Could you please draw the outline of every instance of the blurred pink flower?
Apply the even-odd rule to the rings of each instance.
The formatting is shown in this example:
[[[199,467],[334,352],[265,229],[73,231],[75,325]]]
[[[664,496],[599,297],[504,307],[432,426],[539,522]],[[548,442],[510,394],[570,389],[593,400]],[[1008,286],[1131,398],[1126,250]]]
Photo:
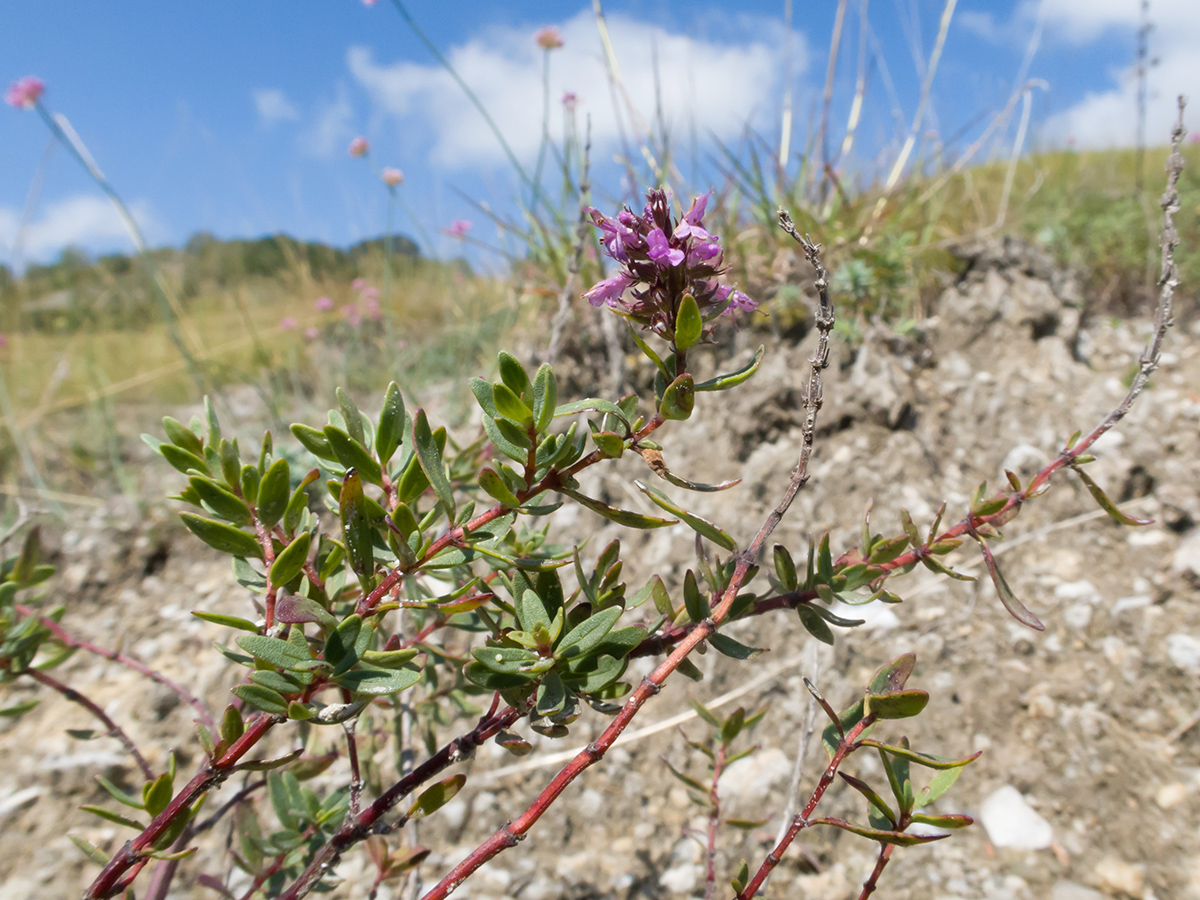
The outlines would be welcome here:
[[[353,157],[363,157],[368,154],[370,147],[368,140],[362,136],[358,136],[351,141],[348,148],[348,153]]]
[[[332,299],[326,296],[322,296],[317,299],[314,304],[315,309],[322,312],[330,310],[334,307],[334,303]]]
[[[368,7],[373,7],[379,0],[362,0],[363,4]]]
[[[573,113],[577,106],[578,100],[577,96],[574,92],[568,91],[562,95],[561,102],[568,113]]]
[[[539,47],[545,50],[551,50],[561,48],[564,43],[562,36],[557,26],[547,26],[537,31],[535,35],[535,40]]]
[[[364,286],[360,291],[360,299],[369,304],[375,304],[379,303],[380,293],[379,289],[373,286]]]
[[[5,95],[5,102],[16,108],[33,109],[45,88],[44,82],[34,76],[26,76],[10,85]]]
[[[298,323],[296,319],[290,315],[281,319],[279,323],[279,328],[282,330],[292,330],[298,328]]]
[[[0,349],[4,349],[7,345],[7,340],[5,336],[0,332]]]
[[[472,223],[468,220],[464,220],[458,219],[453,221],[448,229],[444,229],[445,233],[454,238],[461,239],[465,237],[472,227]]]
[[[366,285],[366,281],[363,277],[358,277],[353,280],[351,284],[352,289],[357,291],[361,291]]]
[[[1200,132],[1190,134],[1189,142],[1193,144],[1200,144]]]
[[[304,334],[305,339],[310,340],[314,340],[318,338],[321,332],[315,327],[309,327],[305,329]]]
[[[348,323],[352,326],[357,327],[361,322],[361,315],[356,304],[347,304],[342,307],[342,313]]]
[[[404,181],[404,176],[401,170],[394,168],[384,168],[381,173],[381,177],[383,181],[387,186],[392,187],[399,185]]]
[[[404,340],[400,340],[396,342],[396,348],[399,350],[404,350],[408,347],[408,342]]]

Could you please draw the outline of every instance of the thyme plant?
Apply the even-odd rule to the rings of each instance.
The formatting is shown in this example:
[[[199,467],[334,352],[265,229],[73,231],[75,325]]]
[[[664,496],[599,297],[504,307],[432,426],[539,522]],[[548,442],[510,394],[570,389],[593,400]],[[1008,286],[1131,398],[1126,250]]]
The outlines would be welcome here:
[[[514,731],[523,724],[550,739],[564,738],[581,715],[609,717],[608,726],[505,823],[423,895],[429,900],[446,897],[488,861],[520,844],[568,785],[599,760],[671,675],[699,676],[691,655],[704,645],[748,668],[756,652],[725,633],[728,623],[755,616],[793,613],[820,642],[860,623],[833,613],[833,603],[901,602],[894,578],[919,566],[960,579],[947,558],[968,540],[979,550],[1004,608],[1025,626],[1043,626],[1011,591],[988,545],[1065,468],[1077,474],[1106,511],[1123,525],[1145,524],[1120,513],[1086,474],[1090,447],[1126,414],[1157,364],[1176,284],[1174,224],[1183,134],[1181,101],[1163,208],[1162,269],[1154,332],[1125,401],[1089,433],[1070,436],[1059,455],[1024,486],[1012,473],[999,493],[981,485],[957,522],[943,525],[946,506],[922,529],[901,509],[898,533],[877,533],[866,516],[857,546],[835,550],[828,534],[807,549],[770,545],[772,533],[807,480],[836,314],[818,244],[797,233],[786,211],[778,217],[815,273],[817,347],[809,363],[798,461],[777,505],[754,533],[690,513],[682,492],[731,490],[737,479],[713,485],[690,482],[667,465],[671,425],[696,414],[696,393],[736,390],[758,370],[763,348],[742,369],[697,382],[690,367],[696,352],[720,340],[725,320],[755,302],[723,281],[722,246],[704,227],[707,195],[679,214],[663,190],[649,190],[644,211],[589,212],[618,271],[583,296],[626,321],[632,339],[657,370],[654,389],[618,397],[560,398],[552,365],[531,369],[501,352],[494,380],[471,378],[483,436],[461,444],[389,384],[374,422],[342,392],[325,425],[293,424],[292,436],[318,463],[299,472],[268,431],[254,449],[226,436],[213,410],[186,425],[168,416],[151,446],[181,474],[182,521],[199,540],[231,558],[234,577],[248,591],[244,618],[197,609],[194,614],[237,635],[219,650],[243,676],[221,713],[135,660],[72,635],[57,596],[29,597],[50,576],[35,529],[1,571],[0,679],[31,680],[87,707],[134,758],[144,783],[130,792],[101,778],[114,803],[90,811],[133,832],[111,855],[74,838],[100,868],[85,897],[121,897],[148,870],[144,897],[163,898],[179,871],[229,897],[295,899],[329,886],[345,853],[363,844],[383,882],[419,867],[427,851],[397,846],[395,835],[448,802],[466,781],[448,770],[490,740],[520,756],[533,748]],[[928,812],[974,758],[949,759],[911,747],[890,722],[920,715],[930,695],[907,685],[916,661],[907,653],[882,666],[850,707],[838,710],[807,684],[829,720],[821,737],[828,761],[802,808],[763,860],[743,863],[731,882],[738,900],[755,897],[800,832],[819,825],[851,832],[880,847],[860,897],[871,895],[896,848],[943,839],[970,817]],[[49,673],[79,648],[130,665],[169,687],[195,708],[200,764],[191,774],[151,767],[125,732],[94,701]],[[554,514],[567,503],[632,530],[684,524],[709,546],[680,582],[629,579],[618,540],[599,550],[559,539]],[[758,719],[740,710],[723,720],[699,708],[716,737],[688,744],[708,768],[705,780],[677,772],[704,799],[710,822],[708,895],[716,894],[713,854],[721,833],[719,781],[736,739]],[[639,455],[649,474],[634,484],[663,514],[654,516],[619,508],[584,491],[581,475],[627,454]],[[247,873],[236,896],[228,873],[192,873],[181,863],[217,823],[232,817],[238,835],[229,859]],[[864,798],[863,814],[855,822],[819,813],[821,802],[838,779]],[[360,746],[393,740],[398,776],[388,780]],[[886,782],[871,784],[845,769],[863,751],[878,753]],[[315,729],[341,731],[345,751],[316,757],[305,751]],[[264,739],[283,731],[295,749],[264,759]],[[636,657],[654,657],[657,666],[637,683],[624,677]],[[336,763],[340,787],[319,790],[311,778]],[[252,774],[232,796],[221,785],[243,772]],[[25,713],[37,700],[3,709],[5,716]],[[912,832],[916,822],[943,830]]]

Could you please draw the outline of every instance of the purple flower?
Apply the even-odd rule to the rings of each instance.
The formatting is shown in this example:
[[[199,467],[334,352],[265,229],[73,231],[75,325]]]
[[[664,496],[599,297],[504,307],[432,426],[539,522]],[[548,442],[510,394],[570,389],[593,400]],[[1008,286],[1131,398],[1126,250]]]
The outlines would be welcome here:
[[[690,294],[695,300],[706,323],[703,339],[712,342],[713,321],[720,312],[753,311],[758,305],[747,295],[717,280],[726,272],[720,240],[704,228],[703,217],[712,191],[697,197],[683,215],[677,219],[668,196],[664,190],[651,190],[646,193],[646,203],[641,216],[627,207],[610,217],[593,208],[586,210],[600,233],[602,251],[620,265],[617,273],[598,283],[583,296],[593,305],[614,307],[631,321],[658,334],[670,342],[674,338],[677,313],[684,294]]]
[[[334,307],[334,302],[331,298],[323,296],[317,299],[314,304],[314,308],[318,311],[322,312],[330,310]]]
[[[617,307],[625,290],[632,285],[633,281],[628,275],[619,274],[599,282],[582,296],[592,305],[598,307],[606,304],[613,307]]]
[[[651,259],[664,266],[676,266],[683,262],[686,254],[683,250],[669,246],[667,237],[661,228],[655,228],[648,233],[646,240],[648,247],[647,255]]]
[[[442,230],[448,235],[457,239],[464,239],[472,227],[472,222],[468,220],[453,220],[449,228]]]
[[[298,322],[293,316],[286,316],[279,321],[279,328],[282,330],[295,330],[298,326]]]

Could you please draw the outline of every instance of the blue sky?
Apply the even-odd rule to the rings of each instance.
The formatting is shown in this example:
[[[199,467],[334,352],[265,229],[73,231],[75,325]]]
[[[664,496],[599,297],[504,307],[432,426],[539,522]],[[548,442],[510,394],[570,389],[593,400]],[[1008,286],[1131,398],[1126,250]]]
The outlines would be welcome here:
[[[46,106],[68,119],[112,183],[133,207],[153,244],[179,244],[201,229],[228,238],[280,232],[345,245],[383,232],[387,194],[368,163],[347,157],[346,144],[359,133],[371,140],[373,162],[405,171],[401,195],[426,235],[425,252],[449,256],[458,247],[439,231],[457,217],[476,221],[473,237],[496,239],[463,195],[509,210],[519,183],[481,118],[387,0],[370,9],[358,0],[207,0],[202,4],[29,0],[8,6],[0,39],[0,83],[35,74],[47,83]],[[411,2],[410,12],[485,103],[523,164],[533,169],[542,123],[542,53],[532,39],[538,27],[556,25],[567,43],[550,55],[551,135],[563,135],[562,92],[579,95],[578,116],[591,115],[598,199],[618,194],[619,133],[654,119],[657,84],[684,182],[704,189],[716,181],[714,138],[733,145],[750,127],[775,146],[789,70],[795,110],[793,149],[801,149],[817,120],[836,2],[798,2],[789,41],[782,0],[688,2],[609,0],[604,7],[632,113],[617,113],[604,72],[597,28],[588,2]],[[1019,73],[1045,83],[1032,91],[1032,125],[1026,147],[1129,145],[1134,137],[1134,58],[1139,0],[958,0],[922,133],[936,133],[960,152],[1008,101]],[[119,222],[93,185],[61,148],[48,153],[46,128],[34,114],[2,106],[0,113],[0,263],[51,260],[69,243],[96,252],[130,249]],[[932,0],[876,0],[868,6],[870,77],[854,168],[885,167],[894,157],[918,104],[920,64],[931,53],[943,4]],[[1175,93],[1200,94],[1200,2],[1155,0],[1149,134],[1165,136]],[[840,143],[853,94],[862,0],[849,0],[831,119],[832,144]],[[983,152],[1008,152],[1021,106]],[[416,235],[419,230],[401,214],[397,229]],[[1034,34],[1037,52],[1025,63]]]

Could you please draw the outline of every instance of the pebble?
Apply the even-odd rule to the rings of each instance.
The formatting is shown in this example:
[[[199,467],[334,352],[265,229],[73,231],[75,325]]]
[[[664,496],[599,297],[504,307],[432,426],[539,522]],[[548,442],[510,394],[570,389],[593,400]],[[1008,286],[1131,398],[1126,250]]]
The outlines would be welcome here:
[[[1015,787],[1006,785],[993,792],[983,803],[980,810],[980,819],[992,844],[996,846],[1030,850],[1042,849],[1049,846],[1053,839],[1053,831],[1049,823],[1033,809]]]
[[[1155,801],[1160,808],[1169,809],[1177,805],[1186,798],[1188,791],[1187,786],[1181,782],[1172,782],[1159,788],[1155,795]]]
[[[1173,570],[1188,577],[1195,578],[1200,578],[1200,529],[1193,529],[1187,536],[1180,541],[1172,560],[1172,566]]]
[[[1195,673],[1200,673],[1200,639],[1183,632],[1171,633],[1167,638],[1167,654],[1173,664],[1182,669]]]
[[[694,889],[700,880],[701,869],[699,865],[686,863],[666,869],[659,877],[658,884],[670,892],[680,894],[688,894]]]
[[[1083,886],[1071,881],[1059,880],[1053,885],[1050,900],[1104,900],[1103,894],[1093,889]]]
[[[1104,892],[1132,897],[1136,900],[1142,900],[1145,895],[1144,881],[1145,877],[1144,867],[1126,862],[1117,857],[1109,856],[1097,863],[1094,870],[1097,886]]]

